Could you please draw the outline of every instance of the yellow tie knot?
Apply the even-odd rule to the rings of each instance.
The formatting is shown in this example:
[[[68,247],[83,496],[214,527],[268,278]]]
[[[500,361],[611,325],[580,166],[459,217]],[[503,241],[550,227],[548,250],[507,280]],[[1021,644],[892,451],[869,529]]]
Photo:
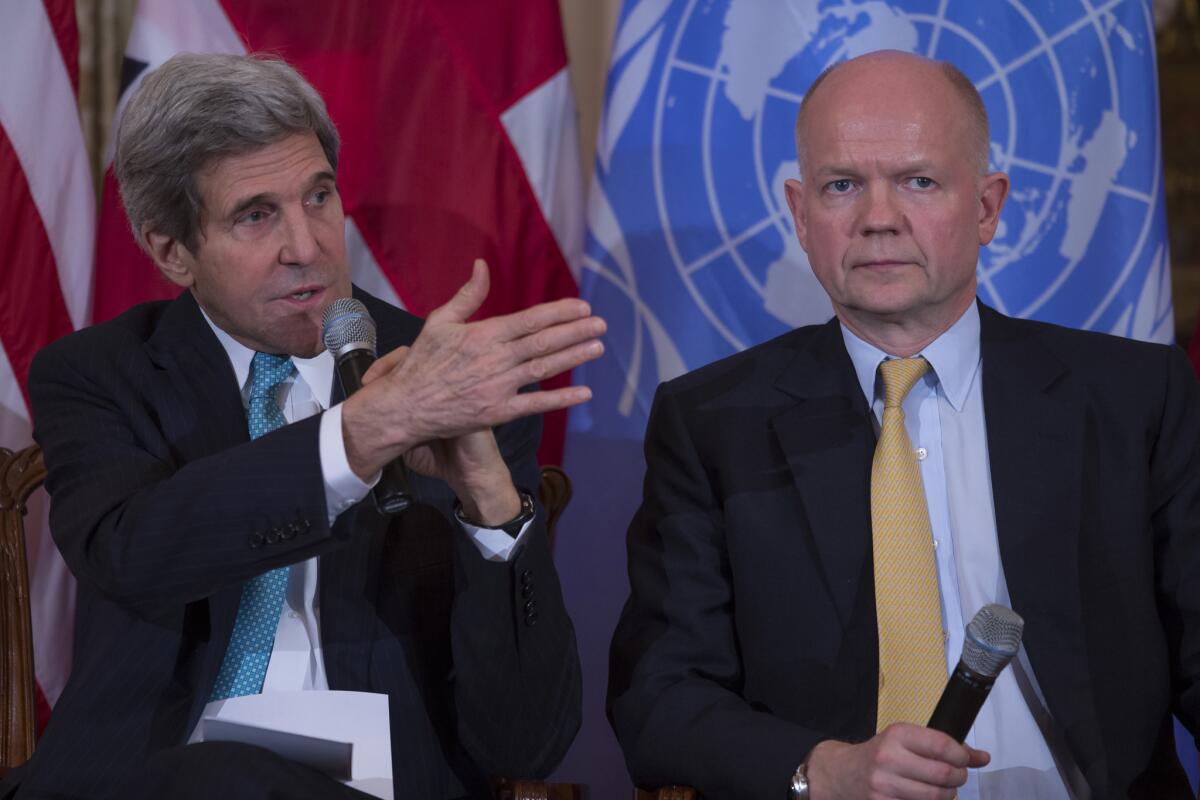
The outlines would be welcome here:
[[[899,407],[906,396],[913,386],[928,370],[930,365],[923,357],[900,359],[889,359],[882,362],[879,367],[884,389],[884,404],[885,408]]]

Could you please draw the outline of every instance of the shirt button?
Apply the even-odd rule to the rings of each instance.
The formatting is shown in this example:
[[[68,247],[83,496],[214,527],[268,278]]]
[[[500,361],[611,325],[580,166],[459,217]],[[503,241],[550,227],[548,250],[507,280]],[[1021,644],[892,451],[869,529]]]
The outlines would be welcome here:
[[[935,539],[933,541],[933,546],[935,550],[938,548],[939,544],[939,540]]]
[[[927,449],[923,447],[919,447],[916,451],[916,456],[919,461],[922,461],[926,459],[928,455]]]
[[[292,611],[288,611],[288,617],[292,619],[297,619],[299,616],[296,612]]]

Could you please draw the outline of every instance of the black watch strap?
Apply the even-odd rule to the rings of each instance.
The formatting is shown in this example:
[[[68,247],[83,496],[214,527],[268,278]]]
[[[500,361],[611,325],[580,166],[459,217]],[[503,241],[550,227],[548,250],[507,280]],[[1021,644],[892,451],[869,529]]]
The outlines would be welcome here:
[[[511,537],[516,538],[527,523],[533,519],[536,513],[536,506],[531,494],[523,489],[518,489],[521,506],[520,510],[516,517],[498,526],[489,526],[480,524],[467,518],[463,511],[461,501],[456,500],[454,507],[454,515],[459,522],[479,528],[502,530]]]

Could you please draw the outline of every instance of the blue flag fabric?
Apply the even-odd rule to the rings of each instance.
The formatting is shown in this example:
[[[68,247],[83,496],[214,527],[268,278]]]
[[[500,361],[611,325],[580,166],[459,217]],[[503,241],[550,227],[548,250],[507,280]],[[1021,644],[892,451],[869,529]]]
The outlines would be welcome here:
[[[566,463],[580,488],[557,550],[585,664],[585,725],[563,774],[590,780],[596,796],[616,797],[629,790],[603,711],[605,651],[625,593],[623,532],[638,502],[643,465],[640,444],[655,387],[661,382],[804,324],[825,321],[832,310],[794,236],[782,186],[797,173],[793,135],[794,118],[806,88],[825,67],[879,48],[907,50],[954,63],[976,84],[990,113],[992,168],[1009,172],[1013,186],[994,242],[980,253],[979,297],[1003,313],[1151,340],[1169,341],[1173,335],[1152,13],[1146,0],[979,3],[975,0],[627,0],[622,11],[614,42],[591,195],[581,295],[609,322],[606,358],[576,370],[576,381],[593,387],[594,401],[571,412]],[[1190,736],[1184,764],[1197,771]]]

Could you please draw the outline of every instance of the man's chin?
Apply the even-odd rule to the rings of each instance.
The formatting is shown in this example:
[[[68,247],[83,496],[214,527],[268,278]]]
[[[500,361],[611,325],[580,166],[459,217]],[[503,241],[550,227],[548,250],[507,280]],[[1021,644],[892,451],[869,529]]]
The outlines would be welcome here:
[[[855,316],[864,316],[891,321],[904,318],[914,313],[920,305],[919,300],[908,292],[889,292],[854,298],[845,307]]]
[[[324,349],[319,321],[305,320],[305,324],[290,326],[292,329],[275,338],[272,344],[277,348],[276,352],[283,353],[297,358],[306,359],[319,355]]]

